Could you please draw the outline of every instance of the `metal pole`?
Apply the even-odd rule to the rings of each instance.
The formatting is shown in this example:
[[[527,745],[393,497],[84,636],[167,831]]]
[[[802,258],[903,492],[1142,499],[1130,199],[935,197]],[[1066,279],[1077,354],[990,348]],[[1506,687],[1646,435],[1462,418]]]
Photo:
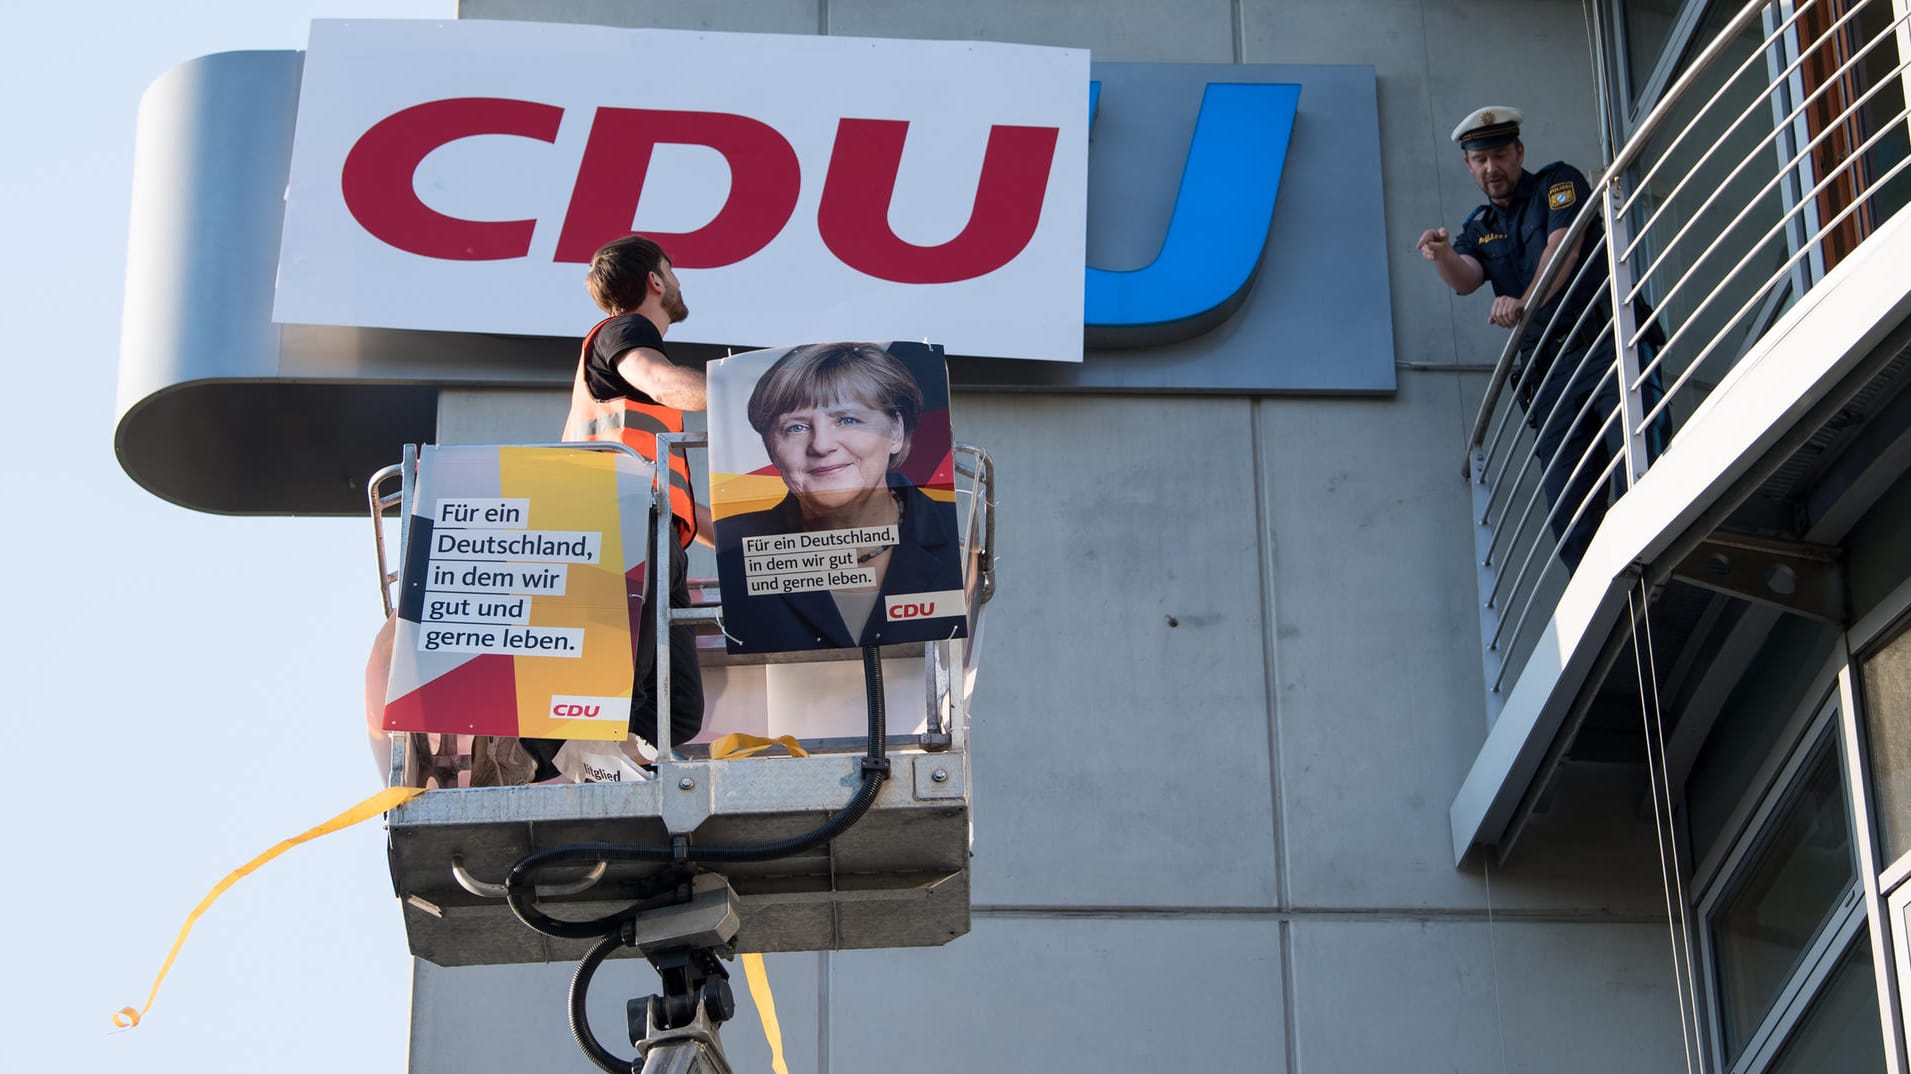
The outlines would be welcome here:
[[[679,434],[657,433],[653,478],[653,508],[657,518],[652,535],[648,574],[655,580],[646,596],[654,625],[654,666],[655,679],[653,704],[656,714],[655,720],[657,763],[661,765],[671,760],[674,746],[670,724],[670,698],[671,676],[669,642],[673,577],[669,560],[675,536],[669,477],[671,454]]]
[[[1607,176],[1604,192],[1604,205],[1610,297],[1613,321],[1612,342],[1617,354],[1616,373],[1621,404],[1619,411],[1624,444],[1626,487],[1631,489],[1644,474],[1651,461],[1647,449],[1647,428],[1640,359],[1636,338],[1638,325],[1629,296],[1634,282],[1629,259],[1619,253],[1630,246],[1627,220],[1621,210],[1623,196],[1621,175],[1616,172]]]

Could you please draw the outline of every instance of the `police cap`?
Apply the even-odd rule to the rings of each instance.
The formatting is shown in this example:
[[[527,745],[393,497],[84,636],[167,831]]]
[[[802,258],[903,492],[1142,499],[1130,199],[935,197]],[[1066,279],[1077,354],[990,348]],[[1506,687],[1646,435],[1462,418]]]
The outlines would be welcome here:
[[[1451,137],[1464,150],[1488,149],[1518,140],[1523,114],[1519,109],[1503,106],[1490,106],[1471,112],[1453,131]]]

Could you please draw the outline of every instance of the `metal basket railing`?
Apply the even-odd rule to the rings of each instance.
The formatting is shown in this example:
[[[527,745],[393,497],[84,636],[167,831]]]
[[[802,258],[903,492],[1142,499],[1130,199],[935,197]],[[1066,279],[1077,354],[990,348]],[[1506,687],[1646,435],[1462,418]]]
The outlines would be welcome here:
[[[892,747],[920,746],[929,749],[965,748],[968,723],[968,704],[979,670],[985,610],[995,592],[995,472],[992,457],[979,445],[959,441],[952,444],[958,529],[961,539],[965,599],[969,610],[969,635],[958,648],[947,641],[923,644],[925,731],[921,736],[890,736]],[[394,564],[386,526],[398,525],[397,546],[405,547],[419,461],[417,445],[405,445],[403,462],[379,469],[367,482],[367,506],[372,526],[379,591],[386,619],[393,616],[397,603],[392,593],[402,580]],[[644,613],[658,615],[655,697],[668,697],[670,623],[706,622],[721,630],[722,606],[708,596],[716,591],[715,579],[692,579],[693,607],[672,609],[667,602],[654,602]],[[389,774],[391,785],[420,785],[431,758],[425,735],[394,735]],[[659,455],[707,446],[704,433],[663,433],[658,436]],[[596,450],[636,454],[619,442],[553,443],[518,446]],[[649,556],[673,537],[668,512],[658,513],[658,529],[650,535]],[[811,749],[855,749],[863,739],[808,739]],[[667,754],[680,744],[670,742],[668,720],[660,723],[658,748]],[[656,498],[666,497],[665,477],[652,467]],[[447,755],[452,762],[469,764],[469,755]]]
[[[1702,46],[1608,164],[1534,292],[1564,297],[1522,315],[1498,361],[1467,443],[1467,471],[1473,484],[1484,663],[1490,716],[1517,679],[1610,503],[1639,481],[1663,452],[1676,450],[1675,431],[1702,413],[1711,392],[1804,293],[1821,283],[1911,196],[1911,125],[1905,105],[1911,26],[1890,0],[1758,1],[1743,6]]]

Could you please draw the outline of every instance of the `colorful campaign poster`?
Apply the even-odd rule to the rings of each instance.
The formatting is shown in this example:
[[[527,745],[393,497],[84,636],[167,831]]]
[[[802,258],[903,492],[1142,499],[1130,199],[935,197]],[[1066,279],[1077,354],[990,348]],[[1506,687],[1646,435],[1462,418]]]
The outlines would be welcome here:
[[[652,467],[625,453],[566,448],[425,446],[421,451],[408,528],[385,722],[388,730],[619,741],[627,736],[633,679],[632,616],[642,613]]]
[[[967,624],[955,503],[948,381],[942,347],[924,343],[836,342],[750,352],[708,366],[711,498],[726,635],[732,653],[759,653],[921,642],[966,636]]]

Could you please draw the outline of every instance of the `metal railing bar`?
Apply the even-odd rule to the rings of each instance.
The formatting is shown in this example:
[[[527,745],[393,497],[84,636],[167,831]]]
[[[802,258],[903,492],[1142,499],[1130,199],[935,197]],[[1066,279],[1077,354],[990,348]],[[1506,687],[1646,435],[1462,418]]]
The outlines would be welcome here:
[[[1613,273],[1650,258],[1634,280],[1620,279],[1619,302],[1633,302],[1658,287],[1665,291],[1635,328],[1617,306],[1571,370],[1548,370],[1565,384],[1541,416],[1518,405],[1517,394],[1533,383],[1533,363],[1513,372],[1536,310],[1524,310],[1499,354],[1467,440],[1468,474],[1485,488],[1477,521],[1491,527],[1481,561],[1486,608],[1497,609],[1487,648],[1492,690],[1496,694],[1527,665],[1514,651],[1531,646],[1525,630],[1546,591],[1552,563],[1572,572],[1558,551],[1610,492],[1614,473],[1630,456],[1613,450],[1602,468],[1589,465],[1614,434],[1653,428],[1699,381],[1701,371],[1722,357],[1738,363],[1727,343],[1743,338],[1742,357],[1773,329],[1770,320],[1819,281],[1798,279],[1801,263],[1827,249],[1827,239],[1858,212],[1888,217],[1882,192],[1911,166],[1911,156],[1886,166],[1875,157],[1885,140],[1904,131],[1911,104],[1886,119],[1865,115],[1887,86],[1911,83],[1910,7],[1857,0],[1845,7],[1801,0],[1788,15],[1767,0],[1747,0],[1667,85],[1604,170],[1609,197],[1589,200],[1570,225],[1567,239],[1540,270],[1537,293],[1547,294],[1566,273],[1567,255],[1593,228],[1591,211],[1618,205],[1618,219],[1644,218],[1634,236],[1608,234],[1584,252],[1564,295],[1581,287],[1597,257]],[[1558,423],[1569,388],[1601,366],[1593,354],[1604,355],[1601,384],[1585,395],[1567,429],[1589,420],[1608,378],[1624,389],[1570,467],[1560,451],[1541,464],[1537,433]],[[1533,355],[1590,330],[1590,302],[1569,318],[1555,308],[1532,348]],[[1756,280],[1755,265],[1778,266],[1707,339],[1697,334],[1736,282]],[[1676,366],[1684,366],[1661,396],[1639,414],[1643,387]],[[1727,189],[1766,173],[1753,163],[1762,156],[1787,158],[1748,195]],[[1701,173],[1730,162],[1731,145],[1746,135],[1756,139],[1720,179]],[[1632,359],[1644,340],[1672,326],[1681,322],[1641,365]],[[1876,51],[1889,39],[1900,46],[1900,61],[1886,72],[1863,69],[1892,55]],[[1808,12],[1832,20],[1807,43],[1796,41]],[[1695,111],[1700,78],[1731,68]],[[1721,228],[1704,220],[1741,197],[1745,201]],[[1808,62],[1831,68],[1806,92],[1801,73]],[[1771,19],[1777,26],[1751,48],[1754,19]],[[1599,471],[1575,504],[1563,494]],[[1800,193],[1803,176],[1822,166],[1829,172]],[[1644,174],[1630,192],[1624,190],[1626,173],[1637,166]],[[1762,62],[1769,80],[1755,93],[1754,65]],[[1837,115],[1818,121],[1827,101],[1844,101]],[[1694,162],[1673,159],[1696,136]],[[1890,20],[1875,31],[1857,20],[1870,15]],[[1747,53],[1737,65],[1720,63],[1735,47]],[[1749,312],[1776,304],[1778,309],[1748,324]],[[1733,114],[1728,102],[1749,93],[1752,99]],[[1806,116],[1818,130],[1800,147]],[[1856,147],[1846,147],[1866,125],[1874,128]],[[1549,484],[1561,489],[1556,502],[1545,501]],[[1688,266],[1675,263],[1681,249],[1694,257]],[[1682,313],[1671,308],[1689,298],[1695,307]],[[1524,547],[1517,570],[1509,572],[1510,560]],[[1663,193],[1651,188],[1661,178],[1671,180]],[[1776,223],[1756,228],[1776,208]],[[1828,215],[1806,236],[1809,220]],[[1848,183],[1833,199],[1825,191]]]
[[[1517,538],[1525,534],[1527,526],[1533,519],[1534,505],[1543,492],[1547,473],[1557,467],[1565,465],[1565,459],[1555,457],[1543,466],[1519,518],[1510,530],[1504,526],[1504,516],[1489,546],[1489,559],[1497,551],[1499,534],[1509,532]],[[1587,396],[1566,428],[1570,430],[1590,417],[1592,405],[1597,394],[1597,390]],[[1567,488],[1579,477],[1586,461],[1591,455],[1593,442],[1589,442],[1587,448],[1574,463],[1563,484]],[[1496,607],[1507,577],[1506,572],[1500,572],[1488,594],[1487,607]],[[1596,428],[1596,436],[1603,437],[1614,419],[1610,412]],[[1560,508],[1553,503],[1539,521],[1549,526]],[[1522,466],[1521,477],[1523,481],[1527,469],[1538,456],[1537,450],[1529,454]],[[1510,592],[1518,592],[1520,578],[1515,577]],[[1616,362],[1606,368],[1616,375]],[[1558,412],[1556,405],[1548,421]]]
[[[1564,483],[1564,488],[1569,488],[1581,475],[1587,461],[1591,458],[1594,447],[1602,443],[1607,432],[1616,422],[1623,406],[1622,402],[1614,408],[1594,430],[1594,437],[1576,460]],[[1543,542],[1538,539],[1540,533],[1548,529],[1563,505],[1555,501],[1540,519],[1541,525],[1535,530],[1534,538],[1527,546],[1527,553],[1508,593],[1519,593],[1535,552]],[[1615,465],[1624,454],[1616,451],[1594,483],[1593,491],[1602,493]],[[1502,617],[1490,640],[1489,649],[1497,649],[1508,620]],[[1589,499],[1584,496],[1564,532],[1570,534],[1582,515]],[[1504,577],[1504,571],[1494,584],[1488,607],[1495,607]],[[1530,515],[1532,502],[1544,489],[1544,470],[1531,498],[1526,512]],[[1523,516],[1516,529],[1523,533],[1530,519]],[[1548,465],[1547,469],[1563,464],[1564,460],[1556,456]],[[1512,636],[1518,637],[1517,627]],[[1581,416],[1586,412],[1582,405]]]
[[[1586,372],[1593,355],[1609,342],[1613,323],[1609,318],[1604,328],[1583,353],[1573,371],[1573,376],[1563,383],[1572,384]],[[1532,426],[1536,444],[1538,431],[1547,428],[1558,414],[1560,405],[1564,402],[1564,390],[1552,401],[1545,415]],[[1495,534],[1489,545],[1486,566],[1490,563],[1498,549],[1500,531],[1511,505],[1510,496],[1506,506],[1492,523]],[[1516,488],[1526,475],[1537,455],[1536,449],[1528,452],[1512,484]],[[1575,424],[1586,417],[1592,402],[1593,394],[1589,394],[1572,420]],[[1616,373],[1617,355],[1605,367]],[[1488,510],[1498,500],[1496,495],[1489,498]],[[1481,518],[1482,525],[1488,522],[1487,518]]]
[[[1877,37],[1808,96],[1767,134],[1759,140],[1735,168],[1716,184],[1712,192],[1691,215],[1664,247],[1658,251],[1653,263],[1640,277],[1628,298],[1637,297],[1649,277],[1666,263],[1669,253],[1696,224],[1700,216],[1725,192],[1727,185],[1781,133],[1789,128],[1818,97],[1829,90],[1874,46],[1886,38]],[[1889,80],[1881,80],[1851,104],[1837,118],[1837,122],[1827,125],[1750,197],[1746,205],[1730,224],[1715,233],[1721,237],[1735,227],[1740,217],[1756,205],[1758,198],[1785,178],[1853,113],[1889,84]],[[1639,239],[1635,239],[1635,246],[1671,203],[1668,197],[1642,226]],[[1708,247],[1686,272],[1687,277],[1704,261],[1713,247]],[[1666,302],[1677,288],[1676,284],[1661,300]],[[1902,62],[1892,75],[1900,74],[1904,69]],[[1898,23],[1911,19],[1910,11]],[[1703,156],[1693,167],[1705,162]]]
[[[1603,494],[1617,467],[1623,459],[1623,453],[1616,453],[1598,476],[1589,495],[1583,498],[1565,530],[1569,535],[1583,516],[1585,509],[1592,501],[1592,496]],[[1515,640],[1522,636],[1524,625],[1533,608],[1540,590],[1537,577],[1534,586],[1530,590],[1509,637]],[[1493,688],[1496,693],[1503,687],[1507,672],[1511,670],[1511,661],[1505,661],[1496,675]],[[1535,541],[1528,551],[1528,563],[1540,547],[1541,542]],[[1548,563],[1559,562],[1556,557],[1548,555]]]
[[[1672,239],[1656,252],[1654,259],[1636,283],[1634,295],[1640,290],[1697,220],[1725,191],[1728,185],[1814,102],[1835,87],[1851,68],[1886,38],[1881,34],[1868,43],[1835,72],[1828,76],[1787,115],[1772,126],[1725,177],[1714,184],[1711,192]],[[1698,171],[1724,143],[1720,140],[1698,158],[1642,224],[1637,235],[1622,256],[1630,258],[1661,215],[1667,211],[1684,187],[1698,177]],[[1845,21],[1856,15],[1869,0],[1863,0],[1801,54],[1779,81],[1770,83],[1724,130],[1730,131],[1737,128],[1763,104],[1769,104],[1771,95],[1796,67],[1813,54]],[[1911,16],[1911,11],[1891,24],[1890,31]],[[1634,196],[1644,191],[1643,181]]]
[[[1637,125],[1633,134],[1605,170],[1608,178],[1622,174],[1641,155],[1646,142],[1670,112],[1672,106],[1724,51],[1732,37],[1763,10],[1766,0],[1751,0],[1701,51],[1675,81],[1662,92],[1659,101]],[[1505,383],[1518,340],[1531,314],[1530,310],[1516,325],[1496,364],[1467,442],[1467,465],[1471,468],[1471,454],[1481,443]],[[1541,288],[1547,288],[1560,270],[1564,252],[1583,235],[1594,215],[1604,218],[1603,210],[1594,213],[1598,203],[1591,200],[1575,220],[1561,248],[1542,270]],[[1785,30],[1803,13],[1801,9],[1779,26],[1779,32]],[[1684,138],[1683,131],[1668,149],[1675,148]]]
[[[1467,442],[1469,465],[1471,452],[1482,444],[1500,396],[1508,380],[1512,363],[1518,351],[1518,343],[1535,312],[1535,308],[1528,307],[1512,328],[1497,360]],[[1540,294],[1550,290],[1551,283],[1563,269],[1567,254],[1584,236],[1594,219],[1604,219],[1597,200],[1588,198],[1585,206],[1570,226],[1561,244],[1540,270]]]
[[[1659,354],[1641,370],[1641,378],[1657,367],[1667,353],[1673,351],[1673,345],[1692,325],[1700,313],[1707,309],[1721,292],[1720,288],[1734,280],[1751,262],[1751,256],[1776,237],[1780,237],[1797,216],[1805,211],[1828,185],[1836,181],[1857,163],[1886,136],[1895,132],[1894,127],[1911,112],[1902,109],[1848,155],[1846,159],[1828,173],[1808,191],[1801,195],[1794,206],[1780,217],[1777,222],[1758,238],[1727,274],[1713,283],[1712,289],[1688,315],[1686,323],[1668,337]],[[1826,231],[1823,227],[1799,246],[1799,250],[1783,263],[1787,270],[1803,255],[1809,253]],[[1662,308],[1693,274],[1689,271],[1662,300]],[[1803,159],[1802,154],[1793,158],[1772,182],[1776,182]],[[1722,232],[1735,228],[1746,211],[1756,204],[1755,197]],[[1864,204],[1869,198],[1857,199],[1835,218],[1841,221],[1852,209]],[[1836,129],[1850,115],[1848,110],[1820,136]],[[1769,279],[1766,284],[1755,291],[1753,301],[1773,284]],[[1742,308],[1727,324],[1735,323],[1750,305]],[[1905,165],[1901,162],[1886,174],[1893,175]],[[1881,178],[1872,183],[1874,187],[1882,185],[1888,180]],[[1705,353],[1709,353],[1716,340],[1707,345]],[[1759,197],[1768,191],[1761,187]],[[1899,71],[1905,70],[1905,65],[1900,65]]]
[[[1609,245],[1603,237],[1595,249],[1585,253],[1583,262],[1571,281],[1560,291],[1561,295],[1571,294],[1585,281],[1587,273],[1596,261],[1602,265],[1606,263],[1605,253]],[[1490,468],[1514,408],[1509,406],[1502,410],[1485,454]],[[1535,352],[1554,336],[1560,316],[1564,313],[1565,304],[1561,301],[1535,345]],[[1532,362],[1528,361],[1510,385],[1517,399],[1520,389],[1533,375]],[[1593,307],[1590,301],[1580,311],[1571,332],[1576,334],[1583,326],[1586,317]],[[1517,344],[1518,336],[1511,341]]]
[[[1769,289],[1786,278],[1798,260],[1808,255],[1823,237],[1851,214],[1869,202],[1869,198],[1854,200],[1811,236],[1783,264],[1725,324],[1735,324],[1754,306]],[[1667,390],[1664,397],[1645,417],[1644,422],[1649,425],[1670,403],[1675,395],[1696,372],[1724,336],[1722,332],[1713,338],[1687,368]],[[1911,156],[1907,156],[1874,180],[1874,188],[1883,186],[1911,165]],[[1879,133],[1890,133],[1891,126],[1911,116],[1911,109],[1902,110]],[[1653,363],[1641,370],[1641,378],[1658,366],[1658,355]],[[1851,161],[1859,159],[1863,153],[1853,153]],[[1843,171],[1843,166],[1832,174]]]
[[[1807,193],[1798,199],[1797,203],[1781,217],[1776,225],[1771,228],[1752,245],[1740,264],[1719,283],[1729,282],[1750,256],[1791,224],[1795,216],[1802,212],[1828,184],[1837,180],[1856,161],[1860,160],[1873,148],[1883,136],[1892,133],[1892,126],[1908,113],[1901,111],[1855,150],[1847,155],[1846,159],[1829,173]],[[1858,100],[1815,138],[1805,146],[1804,150],[1785,164],[1771,180],[1764,184],[1748,203],[1720,233],[1722,235],[1734,229],[1748,211],[1756,205],[1758,199],[1794,170],[1822,139],[1838,130],[1884,83],[1880,83]],[[1659,312],[1676,292],[1693,273],[1690,268],[1675,287],[1667,293],[1660,306],[1643,324],[1633,341],[1634,345],[1642,338],[1647,326],[1658,319]],[[1716,295],[1716,291],[1694,309],[1694,314],[1704,309]],[[1801,248],[1808,251],[1817,240],[1816,236],[1801,244]],[[1902,64],[1891,74],[1900,75],[1907,69],[1907,65]],[[1680,331],[1672,334],[1667,341],[1667,346],[1683,332],[1683,326]],[[1787,261],[1788,267],[1795,261],[1795,257]],[[1696,269],[1698,261],[1691,268]]]
[[[393,504],[400,502],[400,494],[382,495],[379,490],[383,483],[404,473],[402,464],[393,464],[382,468],[372,475],[366,486],[369,510],[374,533],[374,541],[380,593],[386,619],[395,612],[389,588],[395,575],[389,568],[383,524],[383,512]]]
[[[1732,269],[1713,286],[1720,287],[1734,279],[1749,261],[1751,255],[1784,232],[1796,216],[1802,213],[1829,184],[1837,180],[1855,162],[1860,160],[1886,135],[1893,133],[1893,127],[1907,112],[1901,111],[1846,157],[1842,162],[1799,198],[1792,208],[1782,215],[1779,220],[1752,244],[1748,251]],[[1735,229],[1749,211],[1757,205],[1758,200],[1795,168],[1821,139],[1838,129],[1851,115],[1853,109],[1847,109],[1800,153],[1792,158],[1757,193],[1721,231],[1721,235]],[[1668,337],[1665,350],[1670,350],[1673,342],[1691,325],[1692,319],[1709,306],[1719,292],[1715,288],[1693,310],[1685,325]],[[1697,261],[1661,300],[1662,308],[1693,275],[1698,263]],[[1801,244],[1801,249],[1808,251],[1816,241],[1815,237]],[[1643,327],[1633,341],[1634,345],[1644,332]],[[1862,100],[1854,104],[1854,109],[1862,104]],[[1896,74],[1906,69],[1901,65]]]
[[[978,592],[979,600],[985,604],[992,598],[995,589],[993,562],[996,529],[994,491],[994,466],[992,458],[986,450],[976,444],[958,441],[952,447],[957,456],[966,453],[972,455],[975,460],[972,476],[976,483],[971,495],[973,512],[979,515],[982,526],[982,547],[980,566],[984,573]]]
[[[1517,444],[1517,438],[1508,445],[1506,455],[1496,460],[1505,432],[1512,427],[1512,418],[1517,408],[1510,404],[1501,409],[1493,439],[1486,449],[1485,458],[1490,467],[1496,463],[1503,466],[1509,463],[1513,444]],[[1586,321],[1595,303],[1589,301],[1579,312],[1570,330],[1562,336],[1554,336],[1553,329],[1563,308],[1555,312],[1555,319],[1535,342],[1533,350],[1537,352],[1552,339],[1572,339],[1587,327]],[[1521,375],[1509,386],[1514,389],[1515,397],[1534,374],[1533,363],[1529,360],[1521,371]],[[1600,332],[1588,345],[1588,349],[1598,347],[1607,339],[1612,327],[1612,320],[1609,316]],[[1576,278],[1570,286],[1576,288],[1582,280]]]
[[[1635,201],[1646,189],[1651,180],[1669,160],[1687,132],[1696,127],[1699,120],[1754,62],[1769,55],[1789,28],[1811,5],[1801,6],[1777,31],[1767,37],[1723,83],[1704,109],[1697,113],[1679,137],[1661,153],[1659,161],[1643,176],[1633,194],[1621,206],[1621,213],[1632,211]],[[1873,0],[1860,0],[1857,4],[1807,47],[1800,50],[1797,58],[1776,78],[1766,84],[1740,114],[1724,126],[1724,130],[1732,130],[1755,112],[1761,104],[1769,105],[1773,94],[1792,77],[1805,62],[1850,19]],[[1689,169],[1665,200],[1668,204],[1694,175]],[[1629,258],[1636,250],[1636,243],[1624,252]],[[1773,134],[1782,128],[1783,124],[1775,124]]]
[[[1502,410],[1498,431],[1492,446],[1488,449],[1485,458],[1489,468],[1496,464],[1502,467],[1510,464],[1513,446],[1517,444],[1517,438],[1509,443],[1506,456],[1495,460],[1497,446],[1506,429],[1512,427],[1510,419],[1515,409],[1511,404]],[[1608,316],[1600,331],[1588,344],[1580,360],[1582,365],[1575,368],[1575,373],[1583,371],[1583,363],[1591,352],[1607,344],[1613,329],[1613,320]],[[1586,327],[1586,320],[1595,303],[1589,301],[1581,310],[1568,334],[1562,338],[1573,338]],[[1518,382],[1513,385],[1516,393],[1523,384],[1534,375],[1533,364],[1530,359]],[[1547,344],[1550,337],[1551,324],[1534,346],[1535,353]],[[1489,497],[1489,508],[1497,497]]]
[[[1710,68],[1733,42],[1739,32],[1768,6],[1768,0],[1751,0],[1713,39],[1660,97],[1659,101],[1635,129],[1607,170],[1610,175],[1623,174],[1643,153],[1645,144],[1694,82]],[[1803,4],[1770,34],[1765,36],[1761,43],[1692,117],[1660,154],[1659,160],[1643,175],[1633,196],[1637,197],[1718,100],[1753,62],[1763,59],[1771,47],[1813,4]],[[1617,215],[1629,213],[1633,207],[1631,198],[1620,205]]]
[[[1529,561],[1531,547],[1539,543],[1539,535],[1552,517],[1551,505],[1544,515],[1535,514],[1535,507],[1544,492],[1544,472],[1542,472],[1528,496],[1519,518],[1509,531],[1514,537],[1507,548],[1509,561],[1519,547],[1527,547]],[[1510,597],[1519,593],[1524,577],[1524,569],[1516,574],[1505,570],[1497,572],[1483,607],[1496,610],[1503,602],[1502,595]],[[1502,617],[1489,641],[1488,650],[1497,650],[1508,620]],[[1527,530],[1529,525],[1533,525],[1537,518],[1538,524],[1529,537]]]

